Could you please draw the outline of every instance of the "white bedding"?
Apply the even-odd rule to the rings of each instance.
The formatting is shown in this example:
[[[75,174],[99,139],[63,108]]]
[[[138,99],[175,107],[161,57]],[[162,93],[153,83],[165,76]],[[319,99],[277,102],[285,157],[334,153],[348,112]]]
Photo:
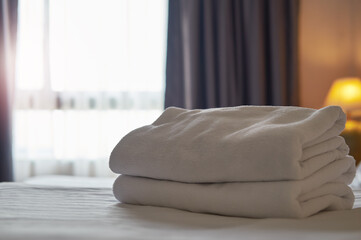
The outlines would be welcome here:
[[[346,239],[354,240],[361,239],[361,208],[354,209],[347,211],[323,212],[305,219],[255,219],[231,217],[193,213],[174,209],[120,204],[113,196],[111,189],[107,188],[61,187],[44,186],[16,183],[0,183],[0,239],[27,240],[54,239],[156,239],[270,239],[276,240],[319,239],[335,240]],[[361,207],[361,195],[361,191],[355,191],[356,198],[355,207]]]

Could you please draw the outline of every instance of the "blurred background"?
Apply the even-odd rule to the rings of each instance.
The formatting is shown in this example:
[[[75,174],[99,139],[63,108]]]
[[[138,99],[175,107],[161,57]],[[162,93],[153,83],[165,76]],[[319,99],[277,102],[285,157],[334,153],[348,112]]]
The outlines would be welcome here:
[[[349,118],[344,135],[356,159],[361,159],[361,128],[359,122],[361,118],[361,15],[361,1],[349,0],[151,0],[1,0],[0,22],[0,68],[0,181],[21,181],[30,177],[46,175],[61,175],[99,177],[113,176],[108,167],[108,160],[111,150],[124,135],[133,129],[153,122],[165,107],[204,108],[243,105],[288,105],[317,108],[329,105],[341,105]]]
[[[17,43],[16,47],[13,125],[13,157],[17,179],[24,179],[32,175],[49,174],[67,174],[85,176],[106,176],[110,174],[107,163],[110,152],[123,135],[135,128],[150,123],[162,112],[163,102],[167,21],[167,2],[163,0],[150,1],[144,0],[108,0],[104,1],[94,0],[48,0],[19,0],[18,6]]]

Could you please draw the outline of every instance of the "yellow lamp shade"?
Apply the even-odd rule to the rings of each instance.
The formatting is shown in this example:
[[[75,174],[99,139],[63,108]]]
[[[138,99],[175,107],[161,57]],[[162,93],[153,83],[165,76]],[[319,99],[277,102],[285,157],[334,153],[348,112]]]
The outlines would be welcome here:
[[[357,108],[361,107],[361,81],[359,78],[351,77],[349,78],[345,78],[337,79],[332,85],[328,93],[325,103],[325,105],[338,105],[342,107],[344,111],[348,111]]]

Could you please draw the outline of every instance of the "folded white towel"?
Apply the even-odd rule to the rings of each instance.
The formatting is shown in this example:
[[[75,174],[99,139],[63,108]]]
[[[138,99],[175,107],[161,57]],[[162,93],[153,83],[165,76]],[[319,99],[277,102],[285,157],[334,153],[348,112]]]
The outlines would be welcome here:
[[[352,181],[355,174],[354,158],[349,157],[334,161],[302,181],[293,181],[257,182],[227,183],[216,183],[212,184],[206,183],[199,184],[191,183],[184,183],[169,181],[122,175],[118,177],[114,184],[113,189],[115,197],[120,201],[124,203],[168,207],[197,212],[210,213],[223,215],[247,217],[261,218],[270,217],[288,217],[299,218],[309,216],[323,210],[340,210],[351,209],[354,201],[354,197],[351,189],[346,185]]]
[[[197,183],[208,182],[272,181],[303,179],[322,167],[348,154],[348,148],[341,136],[337,137],[344,128],[346,117],[339,106],[331,106],[318,110],[296,107],[262,106],[241,106],[237,107],[200,110],[187,110],[173,107],[166,109],[163,113],[153,124],[139,128],[131,132],[122,139],[114,149],[110,158],[110,167],[114,172],[129,175],[176,181]]]

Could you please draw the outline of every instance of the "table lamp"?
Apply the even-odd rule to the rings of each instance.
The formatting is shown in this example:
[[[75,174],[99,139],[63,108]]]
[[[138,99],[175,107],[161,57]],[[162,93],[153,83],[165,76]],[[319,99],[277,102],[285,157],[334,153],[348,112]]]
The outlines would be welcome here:
[[[347,120],[345,129],[341,135],[345,138],[346,143],[350,146],[350,155],[354,156],[358,165],[361,160],[361,126],[360,122],[353,120],[351,116],[352,111],[361,109],[361,79],[354,77],[349,77],[345,78],[338,79],[333,83],[328,93],[325,103],[325,105],[336,105],[341,106],[343,110],[347,115]]]

